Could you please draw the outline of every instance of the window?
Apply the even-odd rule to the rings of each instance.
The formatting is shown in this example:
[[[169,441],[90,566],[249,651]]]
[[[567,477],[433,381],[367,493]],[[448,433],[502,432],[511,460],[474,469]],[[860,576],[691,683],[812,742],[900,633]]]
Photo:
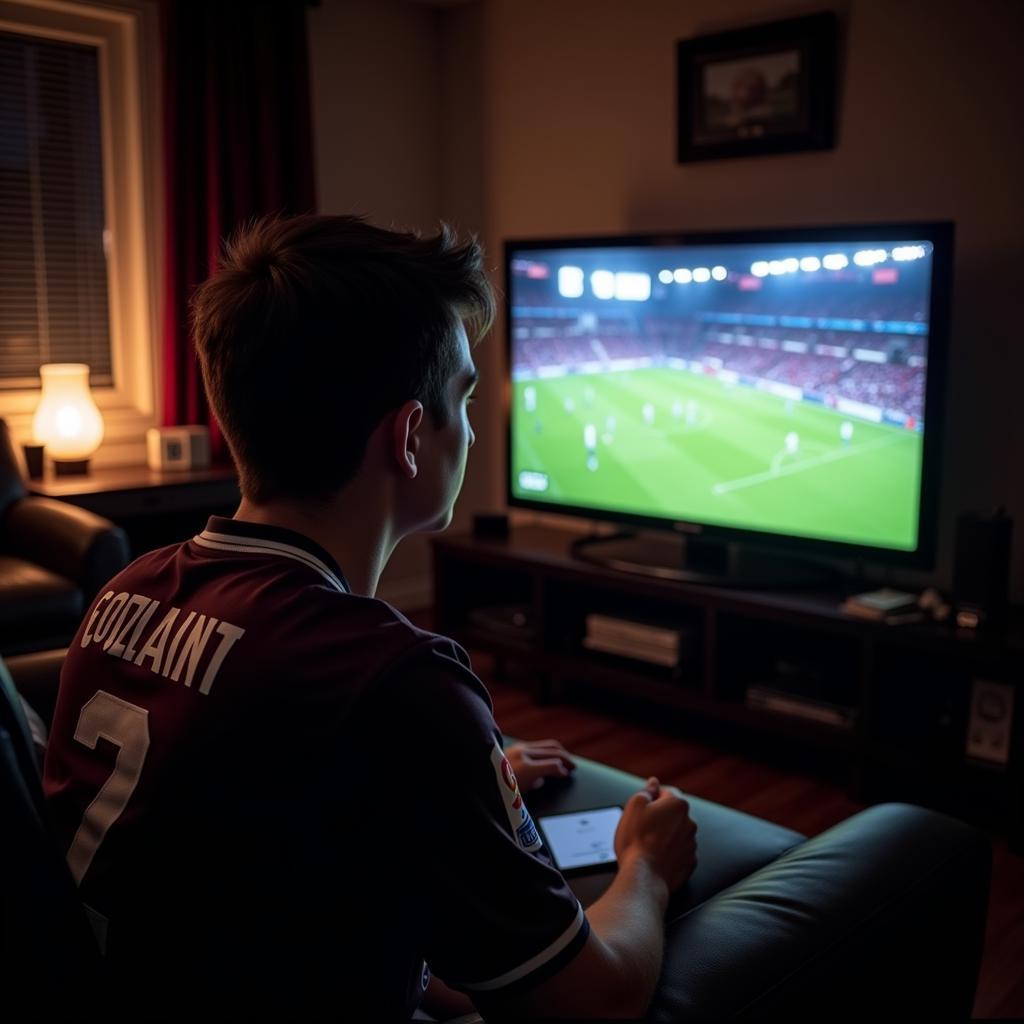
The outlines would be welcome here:
[[[158,280],[161,221],[159,182],[158,12],[154,0],[106,0],[102,3],[67,3],[60,0],[0,0],[0,411],[19,440],[27,439],[39,389],[38,366],[45,362],[84,362],[90,364],[92,390],[105,418],[107,439],[97,455],[96,463],[145,462],[144,429],[155,422],[154,344],[159,330]]]
[[[103,242],[105,229],[98,54],[97,47],[0,32],[0,388],[37,388],[39,364],[51,362],[83,362],[90,365],[92,387],[112,384],[106,261]]]

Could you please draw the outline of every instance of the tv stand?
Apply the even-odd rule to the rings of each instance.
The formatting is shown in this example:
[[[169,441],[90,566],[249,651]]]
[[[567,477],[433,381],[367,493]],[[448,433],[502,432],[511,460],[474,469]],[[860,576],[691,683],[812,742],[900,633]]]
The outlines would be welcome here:
[[[1024,706],[1019,681],[1024,678],[1024,610],[1015,608],[1005,629],[972,633],[941,624],[891,625],[844,616],[840,606],[846,592],[842,586],[759,590],[691,582],[619,569],[607,556],[593,562],[574,555],[581,535],[552,527],[514,525],[504,540],[443,533],[433,540],[435,628],[475,651],[493,655],[498,676],[514,667],[527,677],[538,702],[579,698],[603,692],[656,719],[659,729],[732,732],[745,743],[773,749],[814,749],[845,767],[851,794],[858,800],[907,799],[1006,830],[1018,848],[1024,849]],[[974,680],[1002,683],[1017,690],[1009,758],[1002,762],[968,755]],[[673,665],[594,650],[588,618],[595,614],[678,631],[683,641]],[[834,714],[812,716],[787,698],[795,691],[828,706]],[[588,537],[583,550],[616,552],[622,537],[593,545]],[[872,583],[860,579],[855,587],[866,590]]]
[[[584,536],[570,543],[570,552],[582,560],[614,569],[673,581],[743,589],[795,589],[827,586],[839,583],[839,574],[825,566],[796,558],[770,554],[731,543],[712,541],[676,534],[620,531],[613,534]]]

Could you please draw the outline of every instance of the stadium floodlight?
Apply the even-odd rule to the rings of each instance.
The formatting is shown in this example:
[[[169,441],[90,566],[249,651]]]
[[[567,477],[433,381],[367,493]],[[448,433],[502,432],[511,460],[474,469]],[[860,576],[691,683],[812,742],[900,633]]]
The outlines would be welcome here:
[[[849,261],[846,255],[842,254],[828,254],[823,258],[822,263],[826,270],[839,270],[848,266]]]
[[[862,250],[855,253],[853,258],[855,263],[859,266],[867,267],[885,261],[888,255],[885,249],[872,249],[868,250]]]
[[[795,273],[799,268],[799,259],[792,257],[782,261],[786,273]]]
[[[623,272],[614,273],[614,294],[616,299],[628,301],[645,301],[650,298],[651,290],[651,278],[649,274],[642,272]]]
[[[700,283],[705,283],[711,279],[711,273],[709,269],[705,267],[698,267],[693,270],[693,281]]]
[[[673,277],[676,282],[682,284],[690,283],[692,279],[692,274],[690,270],[685,268],[679,268],[675,270]]]
[[[712,268],[711,273],[713,279],[717,281],[721,281],[726,279],[728,275],[727,269],[723,266],[719,265]]]
[[[666,269],[664,269],[659,272],[658,279],[663,284],[670,284],[673,280],[673,271]]]
[[[615,275],[611,271],[603,270],[596,270],[591,275],[591,288],[596,298],[601,299],[611,299],[615,297]]]
[[[559,268],[557,278],[559,295],[568,298],[577,298],[583,295],[584,289],[584,272],[581,267],[571,266],[563,266]]]
[[[927,254],[925,247],[921,245],[910,245],[908,246],[901,246],[893,248],[891,255],[894,260],[899,261],[904,261],[924,258]]]
[[[806,256],[800,259],[800,269],[806,272],[813,272],[818,271],[821,267],[821,261],[818,257],[812,256]]]
[[[754,262],[751,266],[750,270],[751,274],[757,277],[766,277],[769,273],[769,265],[768,261],[760,260]]]
[[[785,264],[783,260],[771,260],[769,263],[769,273],[773,275],[781,275],[786,273]]]

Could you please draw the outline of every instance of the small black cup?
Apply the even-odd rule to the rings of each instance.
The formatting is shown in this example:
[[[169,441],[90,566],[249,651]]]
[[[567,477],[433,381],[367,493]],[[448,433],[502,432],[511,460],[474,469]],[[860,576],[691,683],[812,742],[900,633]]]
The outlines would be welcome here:
[[[23,446],[26,468],[29,479],[34,480],[42,480],[44,473],[44,445],[40,444],[31,444],[25,443]]]

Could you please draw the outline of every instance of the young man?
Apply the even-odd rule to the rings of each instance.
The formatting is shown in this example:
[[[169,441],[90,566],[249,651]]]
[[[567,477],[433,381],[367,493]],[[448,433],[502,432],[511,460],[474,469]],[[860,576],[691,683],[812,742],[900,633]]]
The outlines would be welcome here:
[[[69,851],[70,866],[106,946],[113,1015],[401,1021],[417,1006],[433,972],[494,1018],[637,1016],[645,1010],[659,971],[665,901],[695,866],[694,827],[681,796],[653,781],[628,803],[615,841],[620,868],[611,890],[585,914],[546,854],[522,800],[522,791],[572,769],[570,756],[553,741],[503,752],[488,696],[458,644],[419,629],[373,594],[389,555],[404,535],[448,526],[474,435],[466,412],[476,378],[467,331],[481,335],[493,319],[493,298],[476,244],[458,245],[447,230],[429,240],[374,228],[354,217],[308,217],[260,222],[230,244],[223,268],[194,298],[195,334],[207,392],[238,465],[243,500],[233,519],[215,518],[191,541],[144,555],[113,580],[90,608],[66,659],[46,763],[45,788]]]

